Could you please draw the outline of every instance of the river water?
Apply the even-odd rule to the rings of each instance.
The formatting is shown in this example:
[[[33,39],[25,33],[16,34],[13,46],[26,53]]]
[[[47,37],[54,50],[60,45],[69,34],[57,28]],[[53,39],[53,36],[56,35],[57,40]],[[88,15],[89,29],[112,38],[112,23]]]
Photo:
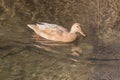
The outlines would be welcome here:
[[[50,41],[42,38],[38,41],[35,40],[35,34],[32,30],[27,27],[27,24],[33,22],[27,21],[25,22],[18,18],[12,18],[14,19],[1,20],[0,29],[0,80],[120,80],[119,54],[115,53],[109,53],[110,49],[106,50],[104,50],[109,52],[108,53],[103,51],[103,53],[99,54],[100,49],[95,49],[95,45],[93,45],[92,41],[88,41],[87,38],[81,38],[71,43],[63,43]]]
[[[120,49],[119,51],[120,45],[120,30],[119,25],[120,20],[119,15],[120,10],[119,3],[120,5],[120,0],[53,0],[49,1],[43,0],[1,0],[0,3],[0,80],[120,80]],[[63,26],[69,30],[71,25],[76,22],[80,22],[81,26],[83,30],[87,36],[86,38],[81,37],[75,41],[71,43],[66,43],[50,41],[43,38],[36,40],[35,33],[31,29],[27,27],[27,24],[39,22],[40,21],[54,23]]]

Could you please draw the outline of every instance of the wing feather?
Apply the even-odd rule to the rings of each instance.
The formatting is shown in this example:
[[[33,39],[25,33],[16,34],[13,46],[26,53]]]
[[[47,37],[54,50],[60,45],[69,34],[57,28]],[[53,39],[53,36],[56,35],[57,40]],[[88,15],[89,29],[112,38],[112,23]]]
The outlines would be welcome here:
[[[48,29],[52,31],[53,31],[60,32],[58,31],[63,32],[68,32],[66,31],[68,30],[63,27],[56,24],[51,24],[43,22],[42,22],[35,25],[39,26],[39,28],[43,30]]]

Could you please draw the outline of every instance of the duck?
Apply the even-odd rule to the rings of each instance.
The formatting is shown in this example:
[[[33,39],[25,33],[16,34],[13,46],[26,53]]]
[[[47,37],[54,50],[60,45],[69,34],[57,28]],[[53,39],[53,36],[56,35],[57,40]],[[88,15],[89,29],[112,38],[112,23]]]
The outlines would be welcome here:
[[[76,40],[77,38],[77,33],[80,33],[83,37],[87,37],[86,36],[83,32],[81,28],[80,23],[74,23],[72,26],[70,31],[69,31],[65,28],[61,26],[56,24],[52,24],[44,22],[38,22],[40,23],[32,24],[27,24],[28,27],[34,31],[37,35],[49,40],[63,42],[72,42]]]

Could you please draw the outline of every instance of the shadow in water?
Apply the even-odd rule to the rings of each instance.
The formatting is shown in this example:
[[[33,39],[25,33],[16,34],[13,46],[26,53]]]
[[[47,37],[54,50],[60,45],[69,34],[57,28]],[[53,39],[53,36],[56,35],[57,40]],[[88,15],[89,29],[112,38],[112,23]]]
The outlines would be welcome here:
[[[120,61],[120,59],[104,59],[92,58],[87,58],[88,60],[93,61],[106,61],[104,62],[109,61]]]

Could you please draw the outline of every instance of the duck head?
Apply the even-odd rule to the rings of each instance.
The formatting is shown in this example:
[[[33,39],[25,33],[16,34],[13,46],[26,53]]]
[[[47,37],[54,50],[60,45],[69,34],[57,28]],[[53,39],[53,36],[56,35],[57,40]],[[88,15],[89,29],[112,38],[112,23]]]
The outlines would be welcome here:
[[[73,33],[77,32],[81,34],[82,36],[86,37],[86,36],[83,32],[81,28],[79,23],[74,23],[72,27],[70,32]]]

